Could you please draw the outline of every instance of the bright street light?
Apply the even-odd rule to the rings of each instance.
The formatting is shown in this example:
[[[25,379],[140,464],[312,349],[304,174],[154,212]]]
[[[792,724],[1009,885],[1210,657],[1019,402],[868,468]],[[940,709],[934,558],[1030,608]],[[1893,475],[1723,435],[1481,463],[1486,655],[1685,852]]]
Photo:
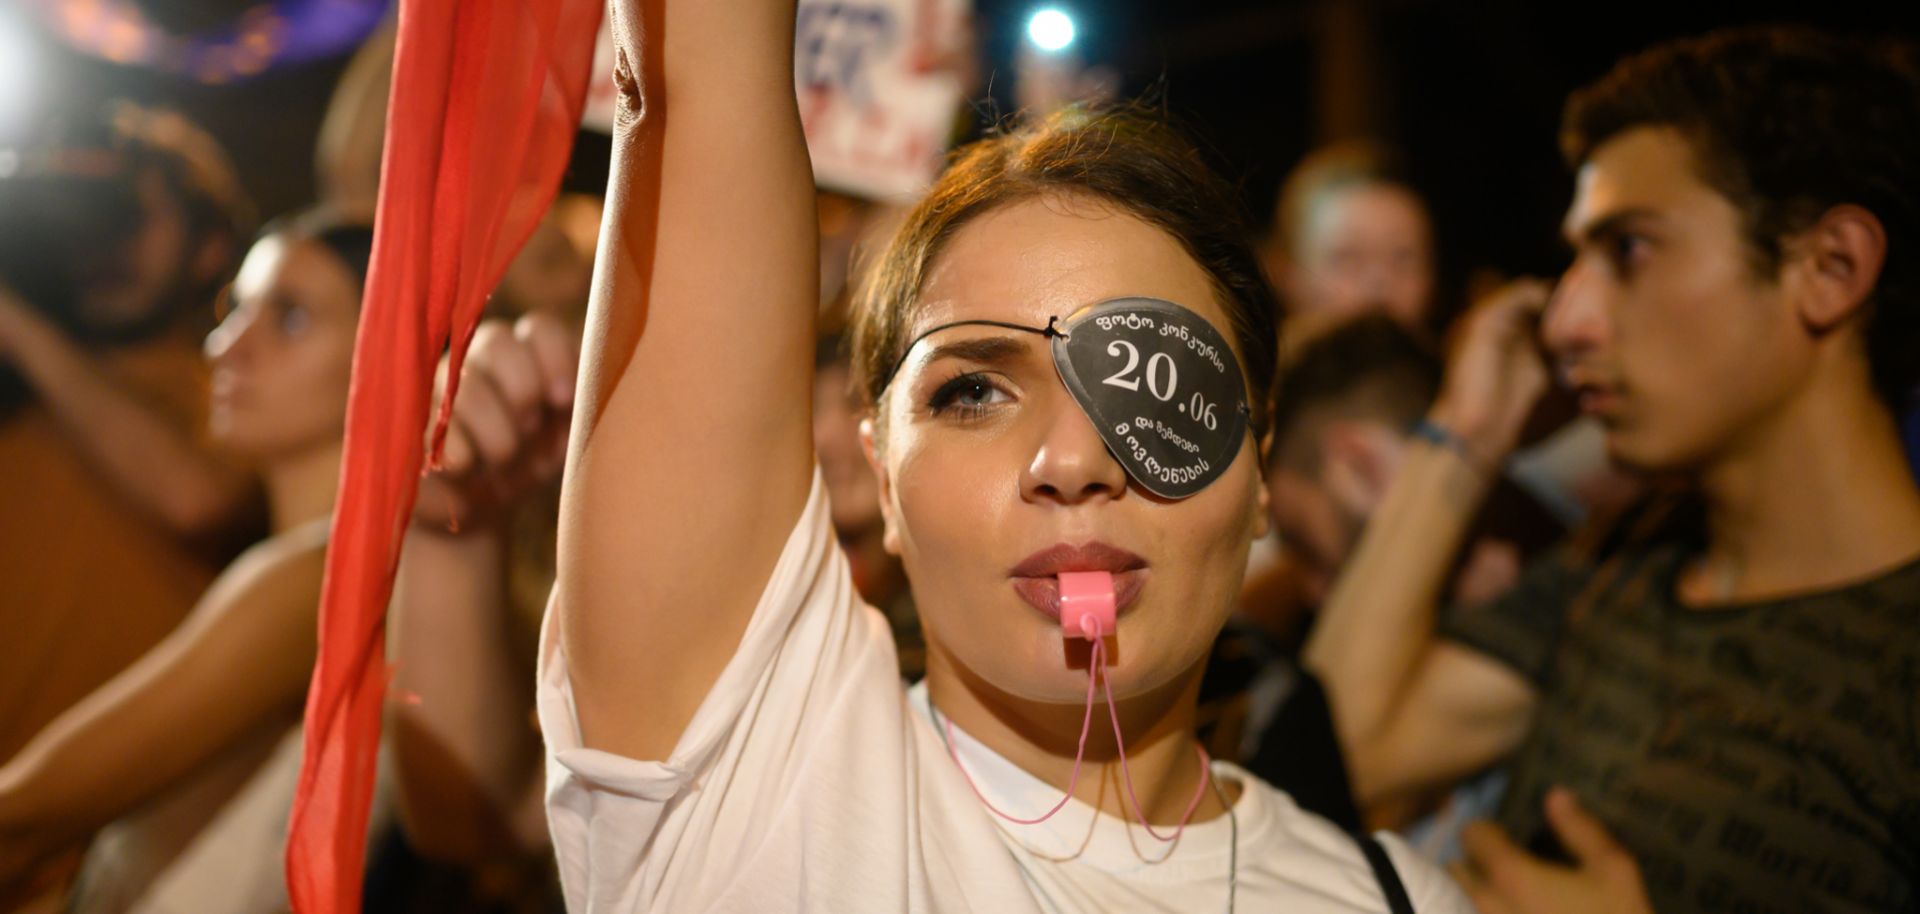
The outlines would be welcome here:
[[[1048,7],[1038,10],[1030,18],[1027,29],[1028,38],[1035,46],[1044,51],[1055,52],[1065,49],[1074,42],[1076,32],[1075,24],[1069,15],[1060,9]]]

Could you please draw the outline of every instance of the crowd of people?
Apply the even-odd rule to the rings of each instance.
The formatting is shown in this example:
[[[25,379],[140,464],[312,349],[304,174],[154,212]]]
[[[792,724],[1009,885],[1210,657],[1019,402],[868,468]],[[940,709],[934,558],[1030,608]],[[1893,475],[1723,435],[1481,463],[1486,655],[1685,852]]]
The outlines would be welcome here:
[[[1437,223],[1397,151],[1378,141],[1334,143],[1301,158],[1260,229],[1189,139],[1151,113],[1103,103],[1027,111],[962,149],[920,200],[880,202],[813,185],[793,93],[794,4],[666,2],[666,17],[613,16],[621,90],[644,116],[617,124],[608,197],[562,196],[499,284],[465,361],[442,460],[424,471],[387,618],[392,676],[365,882],[367,911],[866,911],[1887,912],[1920,910],[1920,287],[1920,53],[1908,44],[1787,27],[1732,29],[1639,50],[1567,100],[1559,139],[1572,177],[1563,274],[1479,283],[1470,302],[1442,302]],[[322,200],[262,223],[216,141],[179,115],[120,103],[31,148],[0,189],[0,860],[0,911],[253,913],[287,909],[281,869],[343,442],[356,324],[369,266],[391,35],[378,36],[347,72],[315,158]],[[1162,425],[1154,353],[1123,414],[1108,415],[1071,338],[1135,347],[1086,315],[1136,307],[1226,351],[1223,449],[1179,491],[1163,488],[1107,425]],[[1063,622],[1083,574],[1103,575],[1113,617],[1082,639]]]

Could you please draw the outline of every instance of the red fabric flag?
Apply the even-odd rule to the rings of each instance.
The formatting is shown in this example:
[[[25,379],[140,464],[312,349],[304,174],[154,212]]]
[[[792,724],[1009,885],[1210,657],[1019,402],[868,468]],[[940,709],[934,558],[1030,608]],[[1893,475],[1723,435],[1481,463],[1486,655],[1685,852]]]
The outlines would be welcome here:
[[[305,752],[289,827],[286,862],[290,899],[297,914],[351,914],[360,910],[366,832],[385,688],[384,621],[401,543],[423,465],[424,432],[436,363],[450,345],[454,380],[486,299],[550,203],[557,189],[579,120],[605,0],[402,0],[372,257],[357,336],[342,471],[319,617],[319,652],[305,710]],[[456,385],[449,383],[436,424],[433,447],[438,450]]]

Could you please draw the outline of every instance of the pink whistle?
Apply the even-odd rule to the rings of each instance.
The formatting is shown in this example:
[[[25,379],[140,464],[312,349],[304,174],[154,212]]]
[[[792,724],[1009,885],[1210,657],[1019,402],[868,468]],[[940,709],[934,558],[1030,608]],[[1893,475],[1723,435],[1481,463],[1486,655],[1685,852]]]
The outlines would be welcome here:
[[[1060,615],[1063,637],[1078,637],[1092,641],[1115,633],[1116,601],[1112,574],[1104,571],[1064,572],[1058,575],[1060,602]]]

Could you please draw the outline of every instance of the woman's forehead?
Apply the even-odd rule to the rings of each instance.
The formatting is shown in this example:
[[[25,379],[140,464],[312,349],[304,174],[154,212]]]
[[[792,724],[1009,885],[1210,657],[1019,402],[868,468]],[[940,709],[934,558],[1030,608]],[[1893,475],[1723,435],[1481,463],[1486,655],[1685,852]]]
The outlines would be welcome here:
[[[957,231],[936,259],[923,288],[905,340],[954,321],[991,320],[1043,328],[1051,317],[1064,321],[1081,308],[1119,297],[1147,297],[1172,301],[1198,313],[1224,332],[1230,325],[1206,273],[1178,241],[1159,228],[1105,204],[1083,198],[1046,197],[1011,204],[978,217]]]
[[[351,312],[355,310],[358,292],[353,274],[325,245],[311,239],[294,236],[274,235],[257,242],[249,253],[235,279],[233,290],[238,299],[251,300],[275,289],[301,295],[304,304]]]
[[[233,285],[236,294],[245,295],[256,294],[265,289],[284,268],[285,261],[289,255],[288,239],[281,235],[270,235],[256,242],[246,253],[236,274]]]

